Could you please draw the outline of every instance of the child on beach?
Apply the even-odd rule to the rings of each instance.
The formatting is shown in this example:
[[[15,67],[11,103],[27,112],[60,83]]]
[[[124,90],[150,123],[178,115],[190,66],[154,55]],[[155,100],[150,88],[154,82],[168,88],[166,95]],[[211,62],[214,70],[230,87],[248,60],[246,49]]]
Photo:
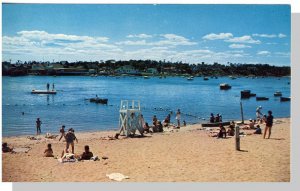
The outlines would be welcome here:
[[[61,129],[60,130],[61,135],[59,139],[59,142],[62,138],[63,137],[65,136],[65,125],[62,125]]]
[[[54,157],[53,153],[52,146],[53,145],[49,144],[48,143],[47,148],[44,152],[44,157]]]
[[[220,130],[218,134],[217,138],[226,138],[226,130],[224,126],[222,125],[220,125]]]
[[[91,151],[90,153],[89,146],[87,145],[85,145],[84,150],[86,150],[82,153],[81,158],[81,160],[89,160],[93,157],[93,153]]]

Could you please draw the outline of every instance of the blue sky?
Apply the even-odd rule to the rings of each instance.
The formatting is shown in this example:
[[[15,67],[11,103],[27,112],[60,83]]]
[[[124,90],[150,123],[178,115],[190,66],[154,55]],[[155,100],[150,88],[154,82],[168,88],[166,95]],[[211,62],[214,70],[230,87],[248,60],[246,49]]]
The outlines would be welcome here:
[[[95,61],[113,59],[117,60],[146,59],[178,61],[197,63],[205,62],[209,63],[218,62],[224,64],[228,62],[239,63],[267,63],[273,65],[290,65],[290,7],[286,5],[78,5],[32,4],[3,4],[2,11],[2,46],[2,60],[23,61],[35,60],[39,61],[66,60],[71,61],[82,60]]]

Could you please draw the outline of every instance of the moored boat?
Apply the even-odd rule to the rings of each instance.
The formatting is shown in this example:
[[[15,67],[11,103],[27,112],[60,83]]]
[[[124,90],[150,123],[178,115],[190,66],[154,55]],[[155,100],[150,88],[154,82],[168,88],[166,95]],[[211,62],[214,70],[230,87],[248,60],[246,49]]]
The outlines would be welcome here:
[[[220,89],[222,90],[226,90],[231,89],[231,86],[230,85],[226,83],[222,83],[221,85],[220,83]]]
[[[278,91],[277,90],[274,94],[275,98],[276,97],[282,96],[282,92]]]
[[[104,104],[107,104],[108,100],[109,99],[102,99],[97,97],[95,98],[91,98],[89,99],[91,103],[92,102]]]
[[[280,97],[280,101],[283,101],[281,102],[286,101],[290,101],[292,99],[289,97]]]
[[[265,97],[256,97],[257,102],[258,101],[262,101],[269,100],[269,98]]]

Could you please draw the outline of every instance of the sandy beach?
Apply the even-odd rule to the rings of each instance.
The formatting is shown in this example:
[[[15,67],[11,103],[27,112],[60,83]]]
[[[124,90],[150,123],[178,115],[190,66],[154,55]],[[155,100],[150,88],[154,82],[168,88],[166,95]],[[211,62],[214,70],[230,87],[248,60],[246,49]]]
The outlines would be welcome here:
[[[290,118],[275,119],[271,139],[263,139],[263,135],[249,135],[255,130],[240,130],[247,135],[241,137],[241,151],[235,151],[235,137],[230,137],[226,139],[219,139],[208,136],[209,131],[202,128],[200,124],[186,126],[170,132],[147,134],[143,137],[121,139],[117,140],[104,140],[100,138],[115,135],[113,131],[107,132],[75,133],[80,143],[75,143],[75,154],[81,154],[85,145],[89,145],[92,152],[99,157],[100,161],[82,161],[70,163],[60,163],[57,159],[42,157],[48,143],[52,144],[55,156],[60,155],[66,143],[55,139],[47,139],[42,135],[37,137],[41,140],[31,140],[26,137],[3,137],[3,142],[7,142],[9,147],[28,147],[32,148],[26,153],[3,153],[3,182],[10,182],[113,182],[106,175],[112,173],[120,173],[129,177],[122,182],[245,182],[290,182]],[[102,159],[103,155],[109,159]],[[263,131],[265,125],[261,125]]]

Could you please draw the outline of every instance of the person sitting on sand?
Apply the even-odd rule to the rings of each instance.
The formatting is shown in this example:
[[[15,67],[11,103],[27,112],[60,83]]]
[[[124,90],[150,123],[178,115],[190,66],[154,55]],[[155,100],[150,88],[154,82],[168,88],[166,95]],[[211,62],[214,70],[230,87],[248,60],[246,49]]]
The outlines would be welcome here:
[[[243,129],[255,129],[255,120],[250,119],[249,122],[249,124],[245,124],[247,125],[242,128]]]
[[[163,128],[162,124],[158,119],[157,124],[158,133],[159,132],[163,132]]]
[[[61,129],[60,130],[61,135],[59,139],[59,142],[62,138],[63,137],[65,136],[65,125],[62,125]]]
[[[11,152],[14,150],[12,148],[8,147],[8,144],[6,142],[2,144],[2,152],[4,153]]]
[[[82,153],[81,158],[81,160],[89,160],[93,157],[93,153],[91,151],[90,153],[89,146],[87,145],[85,145],[84,150],[86,150]]]
[[[44,157],[54,157],[53,153],[52,146],[53,145],[49,144],[48,143],[47,148],[44,152]]]
[[[221,124],[220,126],[220,130],[218,134],[218,138],[226,138],[226,131],[225,127]]]
[[[165,118],[163,122],[163,126],[165,127],[169,126],[171,116],[170,115],[169,113],[166,118]]]
[[[213,113],[211,113],[210,119],[210,123],[214,123],[215,122],[215,118]]]
[[[158,119],[157,119],[156,115],[154,115],[152,121],[153,121],[153,125],[156,125]]]
[[[229,128],[227,132],[228,136],[234,136],[235,134],[235,125],[234,121],[232,121],[229,126]]]
[[[75,135],[74,130],[73,128],[70,128],[67,133],[66,133],[64,137],[65,137],[66,143],[66,147],[62,154],[62,156],[64,155],[64,151],[67,152],[65,151],[69,150],[70,144],[72,148],[72,154],[74,154],[74,141],[75,139],[78,144],[78,140]]]
[[[146,122],[144,126],[144,132],[148,133],[152,133],[152,131],[151,131],[149,126],[147,122]]]
[[[262,134],[262,131],[259,124],[258,126],[257,124],[255,132],[252,134]]]

